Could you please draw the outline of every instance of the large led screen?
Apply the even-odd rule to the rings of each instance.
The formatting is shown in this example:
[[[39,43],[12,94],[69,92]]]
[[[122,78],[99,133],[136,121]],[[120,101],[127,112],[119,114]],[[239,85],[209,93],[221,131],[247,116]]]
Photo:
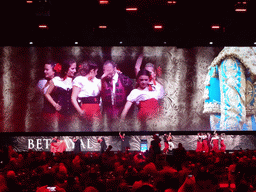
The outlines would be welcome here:
[[[68,46],[70,47],[1,47],[1,83],[0,87],[1,97],[0,124],[1,132],[91,132],[136,131],[227,131],[256,130],[255,122],[256,104],[255,98],[256,52],[254,47],[203,47],[181,48],[173,46],[155,47],[146,46],[134,47],[130,46],[94,47]]]

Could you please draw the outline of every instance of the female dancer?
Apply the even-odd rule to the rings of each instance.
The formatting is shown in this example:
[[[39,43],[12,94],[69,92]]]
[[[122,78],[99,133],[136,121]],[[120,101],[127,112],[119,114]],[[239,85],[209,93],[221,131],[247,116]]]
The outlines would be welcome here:
[[[169,150],[170,151],[172,151],[174,149],[174,145],[172,141],[173,141],[173,138],[170,131],[168,138]]]
[[[61,70],[60,77],[57,76],[53,78],[50,82],[49,87],[46,92],[45,95],[46,99],[48,100],[58,113],[61,120],[68,120],[74,113],[74,108],[72,104],[71,103],[72,83],[74,75],[76,71],[76,62],[73,60],[67,60],[62,63],[61,67]],[[56,96],[56,98],[51,97],[53,92]]]
[[[157,71],[155,65],[152,64],[152,63],[148,63],[146,64],[144,69],[150,72],[150,80],[149,84],[156,89],[159,93],[160,97],[159,99],[162,99],[164,96],[165,92],[163,86],[158,82],[157,77]],[[143,58],[143,55],[140,55],[137,60],[136,63],[135,68],[135,72],[136,76],[137,76],[140,70]]]
[[[202,136],[202,151],[206,152],[210,152],[209,151],[207,140],[207,136],[206,133],[203,133]]]
[[[56,63],[49,62],[44,65],[44,72],[45,78],[40,80],[39,81],[37,85],[37,86],[42,94],[45,94],[50,84],[50,81],[55,77],[56,73],[60,72],[59,69],[59,64],[54,64]],[[44,102],[43,110],[43,115],[55,113],[56,110],[55,109],[47,99],[45,97]],[[55,97],[55,95],[52,95],[52,97]]]
[[[60,152],[61,153],[65,151],[67,147],[67,146],[64,140],[61,140],[56,137],[56,136],[52,139],[51,146],[51,152],[55,154],[56,152]]]
[[[96,78],[98,67],[96,64],[89,61],[90,62],[85,62],[80,65],[79,68],[77,77],[74,79],[73,84],[72,96],[71,97],[72,103],[79,114],[87,120],[91,122],[96,119],[98,120],[101,118],[100,105],[99,107],[100,100],[101,80]],[[80,102],[81,106],[77,103]]]
[[[219,137],[217,133],[215,132],[213,137],[212,137],[211,141],[213,144],[213,146],[212,151],[217,152],[219,152]]]
[[[221,139],[220,144],[220,150],[221,152],[225,152],[226,150],[226,146],[224,142],[225,134],[226,133],[222,133],[220,137],[220,141]]]
[[[167,154],[169,149],[168,137],[167,133],[166,135],[165,133],[163,137],[165,149],[164,147],[163,152],[165,154]]]
[[[121,134],[121,132],[119,132],[119,135],[121,139],[121,151],[124,152],[129,149],[130,149],[130,146],[129,141],[125,135],[125,133]]]
[[[201,133],[198,133],[197,136],[197,145],[196,152],[202,152],[203,151],[202,148],[203,143],[202,142],[202,138]]]
[[[137,88],[133,89],[127,98],[127,101],[121,115],[121,119],[125,118],[129,110],[134,102],[138,105],[139,109],[138,115],[137,116],[140,121],[145,121],[145,120],[157,117],[157,116],[159,112],[159,107],[158,100],[161,96],[158,91],[150,86],[149,83],[150,79],[150,75],[149,71],[145,70],[140,70],[137,76]]]

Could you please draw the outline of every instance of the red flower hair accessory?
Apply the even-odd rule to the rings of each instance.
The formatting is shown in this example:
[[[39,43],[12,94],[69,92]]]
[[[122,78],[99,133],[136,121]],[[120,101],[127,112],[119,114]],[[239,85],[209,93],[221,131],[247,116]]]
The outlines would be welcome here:
[[[157,69],[157,73],[159,77],[162,75],[162,68],[159,66]]]
[[[54,68],[55,71],[59,73],[60,73],[60,72],[62,68],[62,66],[58,63],[57,63]]]

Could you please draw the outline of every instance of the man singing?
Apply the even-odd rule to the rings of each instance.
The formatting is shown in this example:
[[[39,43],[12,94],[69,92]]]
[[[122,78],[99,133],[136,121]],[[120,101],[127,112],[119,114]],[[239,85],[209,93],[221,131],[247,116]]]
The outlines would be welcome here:
[[[115,119],[119,117],[120,117],[121,114],[123,109],[126,102],[126,98],[133,88],[133,83],[131,79],[121,73],[117,72],[116,64],[112,61],[109,60],[104,63],[103,68],[103,73],[104,73],[101,78],[102,82],[102,88],[101,92],[103,108],[103,114],[106,114],[109,120]]]

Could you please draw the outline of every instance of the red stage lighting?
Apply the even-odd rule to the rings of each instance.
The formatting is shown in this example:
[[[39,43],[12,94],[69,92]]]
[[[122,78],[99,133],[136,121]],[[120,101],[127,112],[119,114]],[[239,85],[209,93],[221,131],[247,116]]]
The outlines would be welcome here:
[[[48,29],[48,26],[43,24],[38,26],[40,29]]]
[[[178,2],[174,1],[167,1],[167,3],[171,5],[174,5]]]
[[[235,11],[238,12],[246,12],[248,10],[245,8],[236,8]]]
[[[212,24],[211,29],[220,29],[220,26],[218,25],[213,25]]]
[[[108,27],[104,25],[105,26],[99,26],[100,29],[106,29]]]
[[[106,0],[100,0],[99,3],[99,4],[103,5],[104,4],[108,4],[110,2]]]
[[[137,11],[139,9],[135,8],[126,8],[126,11]]]
[[[25,2],[30,4],[34,2],[30,0],[29,0],[28,0]]]
[[[154,29],[162,29],[164,27],[161,25],[154,25]]]

